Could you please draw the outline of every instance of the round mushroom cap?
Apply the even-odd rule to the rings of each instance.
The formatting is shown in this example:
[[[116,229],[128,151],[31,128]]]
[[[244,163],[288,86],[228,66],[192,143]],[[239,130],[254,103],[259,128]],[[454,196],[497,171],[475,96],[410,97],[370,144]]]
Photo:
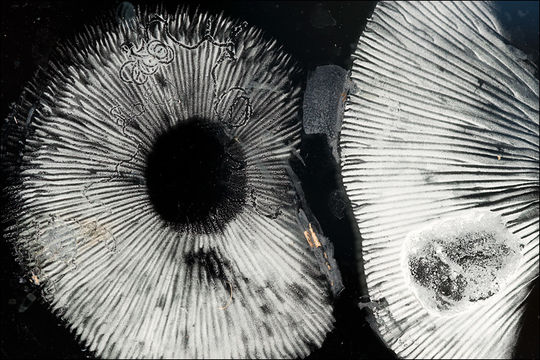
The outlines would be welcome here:
[[[59,48],[47,67],[40,71],[2,127],[2,159],[8,179],[7,232],[30,279],[41,288],[50,307],[96,356],[108,358],[285,358],[306,356],[321,343],[333,325],[331,290],[317,257],[303,237],[306,230],[298,219],[299,205],[296,185],[290,176],[288,159],[300,141],[299,107],[301,102],[300,70],[275,41],[266,39],[259,30],[226,18],[181,8],[174,14],[163,11],[124,11],[120,19],[105,18]]]

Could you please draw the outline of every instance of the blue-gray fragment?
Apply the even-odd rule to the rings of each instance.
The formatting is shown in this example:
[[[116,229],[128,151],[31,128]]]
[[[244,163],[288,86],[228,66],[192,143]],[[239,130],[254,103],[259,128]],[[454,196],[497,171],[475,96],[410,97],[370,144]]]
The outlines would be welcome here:
[[[335,160],[339,163],[339,157],[337,143],[342,122],[346,97],[351,87],[352,82],[349,80],[348,71],[336,65],[326,65],[318,67],[312,72],[308,76],[304,97],[303,110],[303,125],[305,134],[325,134]]]
[[[129,20],[134,19],[136,15],[136,11],[135,6],[131,3],[127,1],[122,1],[117,7],[116,11],[116,15],[119,20]]]

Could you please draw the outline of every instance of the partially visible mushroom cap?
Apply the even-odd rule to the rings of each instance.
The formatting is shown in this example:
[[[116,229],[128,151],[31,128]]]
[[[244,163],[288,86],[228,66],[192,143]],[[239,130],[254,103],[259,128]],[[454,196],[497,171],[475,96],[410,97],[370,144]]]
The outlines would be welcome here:
[[[58,49],[57,55],[29,86],[11,115],[2,125],[2,162],[8,178],[7,233],[34,283],[40,286],[52,309],[95,355],[107,358],[202,358],[303,357],[322,343],[333,322],[330,287],[318,259],[305,238],[297,192],[288,173],[288,158],[299,142],[300,123],[298,112],[301,102],[298,69],[275,41],[265,40],[259,30],[225,18],[181,9],[175,14],[139,11],[100,22]]]
[[[531,281],[538,277],[539,239],[538,214],[539,194],[539,127],[538,82],[525,56],[506,42],[489,4],[474,2],[380,2],[360,39],[354,58],[352,78],[358,90],[348,98],[340,141],[342,176],[362,237],[360,256],[375,319],[374,327],[397,356],[408,358],[509,358],[516,340]]]

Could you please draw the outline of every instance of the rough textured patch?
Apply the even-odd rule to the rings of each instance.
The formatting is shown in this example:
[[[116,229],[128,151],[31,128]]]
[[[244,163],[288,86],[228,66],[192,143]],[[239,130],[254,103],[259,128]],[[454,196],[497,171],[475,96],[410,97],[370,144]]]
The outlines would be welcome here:
[[[502,223],[502,218],[489,211],[467,211],[452,218],[445,218],[441,221],[436,221],[408,234],[403,244],[402,267],[416,296],[425,308],[437,314],[447,315],[462,311],[496,294],[508,284],[508,280],[514,273],[521,259],[518,237],[514,236]]]

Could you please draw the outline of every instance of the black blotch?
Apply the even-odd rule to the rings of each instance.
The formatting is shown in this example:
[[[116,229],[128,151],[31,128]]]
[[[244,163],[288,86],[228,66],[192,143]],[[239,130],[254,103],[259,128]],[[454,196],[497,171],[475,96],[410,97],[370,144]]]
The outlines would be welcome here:
[[[270,315],[274,313],[273,309],[266,304],[263,304],[260,308],[263,314],[266,315]]]
[[[133,121],[129,123],[129,125],[131,128],[136,130],[140,132],[141,131],[142,131],[141,127],[140,126],[137,122]]]
[[[237,216],[245,204],[246,192],[246,176],[244,167],[239,167],[238,162],[244,163],[244,154],[238,143],[228,137],[219,124],[200,118],[192,118],[173,127],[158,137],[147,157],[145,175],[149,197],[156,212],[170,225],[181,231],[191,230],[197,233],[211,233],[222,231],[226,224]]]
[[[485,81],[481,79],[478,79],[478,85],[477,89],[483,88],[482,87],[485,83]]]
[[[498,144],[497,143],[496,149],[497,147],[497,155],[502,156],[500,157],[505,158],[508,154],[512,152],[512,147],[502,143]]]
[[[466,279],[461,275],[454,276],[450,267],[434,254],[430,256],[409,259],[409,267],[412,275],[422,286],[433,289],[439,294],[450,298],[455,301],[461,300],[467,283]]]
[[[289,287],[291,291],[293,296],[297,301],[301,301],[305,299],[306,298],[308,294],[306,290],[298,284],[296,283],[292,283],[294,284],[289,285]]]
[[[194,268],[196,264],[199,270],[199,271],[204,270],[204,275],[201,271],[198,275],[201,278],[205,276],[208,282],[214,282],[218,281],[227,286],[228,281],[230,283],[229,279],[226,275],[232,273],[231,263],[225,259],[221,259],[214,250],[203,251],[202,249],[198,251],[194,251],[187,253],[184,257],[185,264],[190,268]]]

